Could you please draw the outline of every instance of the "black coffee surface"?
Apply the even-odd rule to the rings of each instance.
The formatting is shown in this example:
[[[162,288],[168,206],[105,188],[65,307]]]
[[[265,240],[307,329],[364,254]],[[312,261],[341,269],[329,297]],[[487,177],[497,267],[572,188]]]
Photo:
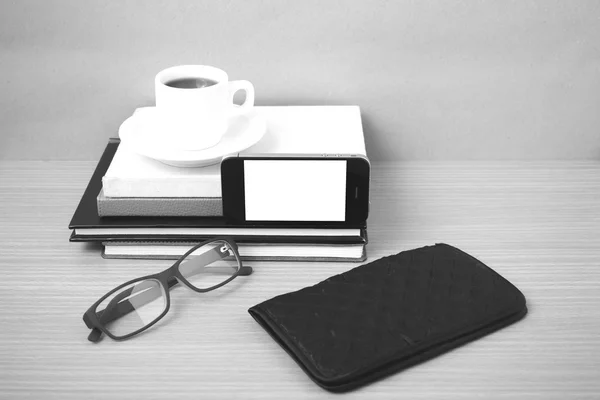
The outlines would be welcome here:
[[[204,78],[188,77],[183,78],[179,78],[175,79],[165,82],[165,85],[175,88],[186,89],[204,88],[207,87],[212,86],[218,83],[218,82],[210,79]]]

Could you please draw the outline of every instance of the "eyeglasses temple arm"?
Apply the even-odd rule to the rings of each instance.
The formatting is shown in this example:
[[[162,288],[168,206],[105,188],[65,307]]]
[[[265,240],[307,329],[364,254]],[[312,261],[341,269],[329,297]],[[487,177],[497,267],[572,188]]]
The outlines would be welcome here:
[[[99,329],[95,327],[94,326],[88,336],[88,340],[95,343],[99,341],[102,335],[102,331]]]
[[[252,274],[253,272],[253,270],[251,266],[242,266],[239,273],[240,276],[248,276]]]

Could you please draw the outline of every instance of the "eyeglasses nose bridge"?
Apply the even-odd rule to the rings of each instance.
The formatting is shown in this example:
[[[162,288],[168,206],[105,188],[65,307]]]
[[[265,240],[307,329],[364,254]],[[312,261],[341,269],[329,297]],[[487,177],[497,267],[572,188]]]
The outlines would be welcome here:
[[[182,282],[180,282],[177,276],[177,265],[175,265],[159,273],[156,278],[165,288],[168,292],[168,289]]]

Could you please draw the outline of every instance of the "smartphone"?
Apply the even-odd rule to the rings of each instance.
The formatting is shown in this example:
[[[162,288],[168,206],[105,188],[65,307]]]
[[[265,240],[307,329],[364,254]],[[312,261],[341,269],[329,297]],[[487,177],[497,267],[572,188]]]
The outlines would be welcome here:
[[[370,163],[366,157],[359,155],[258,155],[246,156],[234,155],[224,158],[221,164],[221,174],[223,215],[228,221],[239,223],[277,225],[292,222],[302,225],[321,225],[336,226],[361,225],[366,222],[369,210]]]

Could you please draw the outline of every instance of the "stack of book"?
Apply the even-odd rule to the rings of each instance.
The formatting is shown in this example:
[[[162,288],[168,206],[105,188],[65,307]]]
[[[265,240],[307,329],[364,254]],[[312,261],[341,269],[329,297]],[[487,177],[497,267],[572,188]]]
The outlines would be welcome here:
[[[220,236],[229,236],[237,242],[242,260],[334,261],[362,261],[366,259],[367,230],[365,223],[358,226],[318,226],[310,227],[289,223],[284,226],[238,225],[226,222],[222,215],[220,164],[196,168],[174,167],[140,155],[121,145],[119,139],[110,139],[69,225],[72,230],[70,241],[77,242],[94,241],[103,243],[105,258],[155,258],[176,259],[198,242]],[[260,142],[239,154],[353,154],[366,156],[360,111],[357,106],[293,106],[287,107],[255,107],[255,112],[262,114],[267,122],[267,130]]]

